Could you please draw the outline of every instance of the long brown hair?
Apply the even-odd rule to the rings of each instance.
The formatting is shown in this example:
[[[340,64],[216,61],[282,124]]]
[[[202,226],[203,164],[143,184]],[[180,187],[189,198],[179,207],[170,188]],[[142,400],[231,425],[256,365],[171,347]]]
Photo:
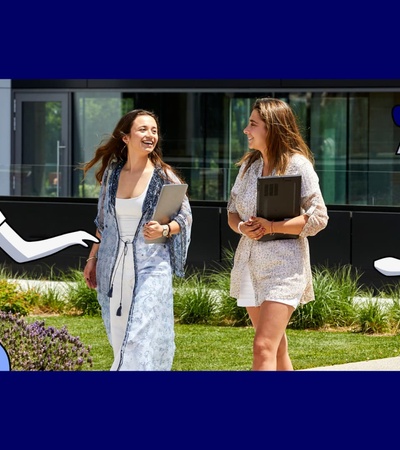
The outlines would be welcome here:
[[[111,160],[115,159],[121,161],[127,161],[127,147],[122,137],[129,134],[133,123],[138,116],[144,115],[152,117],[156,121],[158,132],[158,141],[154,149],[148,157],[155,167],[161,167],[168,178],[168,171],[172,172],[182,181],[182,177],[178,175],[177,171],[163,161],[162,156],[160,126],[158,118],[155,113],[142,109],[136,109],[127,113],[121,117],[110,136],[103,139],[97,148],[94,156],[91,160],[85,163],[81,167],[85,177],[87,172],[100,161],[100,166],[94,174],[96,179],[100,184],[104,173]]]
[[[314,158],[311,151],[301,135],[295,114],[287,103],[281,100],[274,98],[260,98],[255,101],[252,107],[252,111],[257,110],[261,118],[265,125],[267,133],[266,142],[267,156],[270,175],[274,169],[277,175],[284,174],[291,156],[296,153],[304,155],[308,159],[314,164]],[[261,151],[251,149],[235,164],[239,166],[246,164],[243,175],[253,163],[261,157]]]

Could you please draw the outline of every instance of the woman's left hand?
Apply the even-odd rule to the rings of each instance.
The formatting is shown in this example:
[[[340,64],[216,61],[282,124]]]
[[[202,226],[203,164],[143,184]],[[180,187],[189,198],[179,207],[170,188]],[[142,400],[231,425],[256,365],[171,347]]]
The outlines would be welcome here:
[[[262,222],[263,221],[267,222],[265,219],[256,217],[251,217],[251,218],[247,220],[244,224],[246,227],[246,235],[250,238],[254,240],[258,240],[262,237],[263,237],[265,233],[265,229]]]
[[[143,233],[145,238],[149,240],[152,240],[160,238],[162,236],[163,228],[157,221],[148,221],[143,227]]]

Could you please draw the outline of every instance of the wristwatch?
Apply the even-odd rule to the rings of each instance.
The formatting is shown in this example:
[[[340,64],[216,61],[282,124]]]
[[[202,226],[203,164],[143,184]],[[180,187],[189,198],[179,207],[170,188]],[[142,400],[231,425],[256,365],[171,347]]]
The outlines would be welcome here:
[[[170,228],[169,225],[163,225],[163,229],[162,234],[163,237],[169,237]]]

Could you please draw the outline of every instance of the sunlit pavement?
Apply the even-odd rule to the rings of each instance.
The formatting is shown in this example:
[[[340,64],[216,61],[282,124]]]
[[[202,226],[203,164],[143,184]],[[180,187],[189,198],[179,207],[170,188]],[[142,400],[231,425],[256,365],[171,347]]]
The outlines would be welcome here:
[[[391,357],[393,358],[388,358],[366,361],[348,363],[329,366],[319,367],[307,369],[303,369],[300,371],[400,371],[400,357]]]

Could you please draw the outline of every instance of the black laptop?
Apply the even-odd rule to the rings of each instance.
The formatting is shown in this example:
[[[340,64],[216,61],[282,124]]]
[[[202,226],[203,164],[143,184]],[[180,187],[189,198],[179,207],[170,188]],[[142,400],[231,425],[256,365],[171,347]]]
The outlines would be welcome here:
[[[279,176],[273,176],[259,177],[257,183],[257,216],[265,218],[269,220],[280,221],[301,215],[300,214],[301,180],[301,175],[283,175]],[[267,241],[281,239],[297,239],[298,235],[277,233],[273,234],[265,234],[259,241]]]

